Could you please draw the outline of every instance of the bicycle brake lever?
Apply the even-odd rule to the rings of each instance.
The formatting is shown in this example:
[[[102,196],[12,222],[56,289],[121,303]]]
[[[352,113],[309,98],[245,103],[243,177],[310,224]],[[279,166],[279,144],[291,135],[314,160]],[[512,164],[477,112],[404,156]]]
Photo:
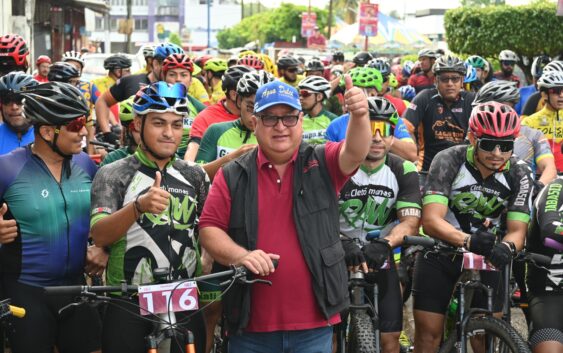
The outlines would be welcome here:
[[[262,279],[258,279],[248,280],[244,279],[240,278],[242,279],[238,279],[244,283],[249,284],[259,283],[266,284],[270,286],[272,285],[272,282],[267,280]]]

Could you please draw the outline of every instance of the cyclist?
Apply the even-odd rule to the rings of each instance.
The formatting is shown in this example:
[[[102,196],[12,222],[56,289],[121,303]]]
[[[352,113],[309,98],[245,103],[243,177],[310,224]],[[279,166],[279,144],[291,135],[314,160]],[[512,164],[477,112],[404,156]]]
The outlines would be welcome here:
[[[256,70],[263,70],[264,68],[264,63],[261,58],[255,55],[245,55],[236,61],[236,65],[241,65],[248,66]]]
[[[527,249],[532,252],[542,254],[551,258],[551,264],[545,268],[538,268],[532,265],[528,266],[527,283],[529,291],[529,308],[531,315],[531,330],[529,340],[533,353],[540,353],[559,352],[563,351],[563,327],[561,319],[562,309],[561,301],[563,297],[562,276],[563,263],[562,259],[563,247],[562,233],[563,227],[563,221],[560,210],[563,206],[563,196],[561,192],[563,185],[563,178],[557,178],[545,187],[540,193],[535,201],[532,221],[527,241]]]
[[[398,90],[401,96],[401,99],[410,103],[414,98],[416,94],[415,88],[409,85],[405,85],[400,87],[399,86]],[[408,104],[405,105],[408,107]]]
[[[410,77],[414,67],[415,63],[410,60],[407,60],[403,62],[401,70],[399,77],[398,76],[400,86],[403,86],[408,85],[408,80]]]
[[[312,59],[306,64],[305,69],[306,77],[311,76],[315,76],[324,77],[324,74],[325,68],[323,64],[320,60],[314,59]]]
[[[526,102],[522,111],[522,116],[529,116],[537,112],[542,109],[545,105],[545,99],[540,92],[536,92],[531,95]],[[543,68],[542,74],[553,71],[563,72],[563,61],[554,60],[549,63]]]
[[[195,161],[201,140],[208,127],[215,123],[237,120],[240,115],[240,107],[237,102],[238,99],[236,89],[238,82],[245,73],[252,72],[255,70],[247,66],[239,65],[234,65],[225,72],[222,82],[222,89],[226,94],[224,99],[206,109],[195,117],[190,135],[188,146],[188,150],[183,159],[191,161]]]
[[[36,138],[34,143],[0,157],[0,235],[0,256],[4,296],[12,299],[12,304],[26,308],[26,317],[12,321],[13,330],[7,330],[12,352],[53,352],[55,345],[59,352],[94,352],[100,349],[100,320],[96,310],[88,305],[81,305],[59,314],[60,309],[73,302],[73,296],[51,298],[44,296],[43,286],[74,285],[84,284],[85,264],[90,275],[103,272],[106,259],[103,249],[92,247],[87,249],[89,230],[88,217],[90,205],[90,186],[96,170],[95,165],[81,149],[81,143],[86,133],[86,116],[89,112],[86,100],[77,88],[66,83],[48,82],[31,88],[21,93],[24,98],[24,110],[26,117],[32,121]],[[97,260],[104,265],[94,265]],[[33,331],[33,340],[28,336]]]
[[[524,106],[528,100],[533,94],[537,92],[537,80],[542,76],[543,70],[546,65],[550,63],[551,59],[548,55],[541,55],[536,57],[535,57],[531,67],[531,73],[533,81],[531,85],[520,88],[520,99],[514,108],[520,116]],[[526,115],[531,115],[530,113]]]
[[[304,113],[303,120],[303,140],[311,144],[320,144],[325,143],[325,133],[328,126],[337,116],[328,111],[323,108],[323,104],[330,95],[331,88],[329,82],[321,76],[308,76],[298,84],[300,101]]]
[[[169,268],[171,279],[187,278],[196,275],[200,267],[199,253],[195,227],[208,191],[209,181],[205,173],[200,167],[175,158],[175,153],[181,141],[183,129],[183,119],[188,113],[186,86],[178,83],[173,85],[162,82],[156,82],[140,90],[134,98],[135,128],[140,132],[141,144],[133,155],[101,168],[92,184],[91,229],[92,237],[97,245],[109,248],[109,262],[106,274],[108,284],[117,285],[123,280],[130,284],[153,283],[154,279],[152,269],[165,267]],[[151,332],[152,322],[139,318],[138,299],[122,300],[108,307],[104,317],[102,348],[104,353],[144,352],[144,336]],[[191,329],[195,336],[197,352],[205,352],[205,330],[200,313],[192,316],[187,324],[178,324],[183,328]],[[187,315],[182,312],[177,315],[178,322],[182,321]]]
[[[26,42],[20,35],[14,34],[7,34],[0,37],[0,52],[4,54],[0,58],[0,77],[13,71],[21,71],[26,72],[28,68],[27,56],[29,55],[29,50]]]
[[[80,71],[73,65],[69,63],[65,62],[56,62],[51,65],[48,76],[48,80],[51,82],[59,82],[68,83],[76,87],[79,87],[81,82],[80,79]]]
[[[46,55],[41,55],[36,59],[37,74],[32,77],[37,81],[41,83],[49,82],[48,80],[48,76],[49,68],[52,63],[51,59]]]
[[[421,175],[421,186],[424,187],[424,177],[435,155],[440,151],[454,145],[463,143],[467,130],[470,113],[472,108],[471,104],[474,98],[475,93],[462,91],[463,80],[466,70],[463,61],[454,56],[447,55],[438,57],[432,69],[438,83],[435,88],[425,90],[417,95],[410,104],[404,116],[406,125],[410,133],[415,137],[419,149],[418,154],[419,161],[417,166]]]
[[[494,102],[479,104],[473,109],[470,120],[468,137],[471,144],[455,146],[442,150],[431,163],[423,198],[422,222],[425,234],[457,247],[462,247],[476,254],[484,256],[496,269],[502,269],[523,246],[530,215],[529,201],[533,186],[531,171],[524,162],[511,157],[514,146],[514,140],[519,133],[520,119],[514,110],[506,105]],[[415,330],[415,352],[436,352],[443,333],[444,316],[455,284],[462,270],[463,256],[436,254],[429,253],[425,256],[419,256],[416,261],[413,287]],[[481,271],[481,281],[494,289],[493,307],[496,314],[502,310],[503,289],[500,271]],[[486,297],[480,292],[475,294],[473,306],[486,308]],[[507,234],[497,244],[495,234],[505,230]],[[505,216],[506,225],[500,223]],[[433,280],[427,281],[430,274]]]
[[[210,97],[210,103],[215,104],[225,98],[225,93],[222,88],[222,77],[228,67],[226,61],[216,58],[212,58],[214,59],[207,60],[203,68],[204,73],[207,86],[208,93]]]
[[[137,72],[133,73],[136,74],[144,73],[146,74],[150,73],[152,70],[152,63],[156,46],[152,44],[146,44],[141,47],[141,52],[145,60],[145,66]]]
[[[370,53],[365,51],[360,51],[362,52],[359,52],[353,57],[352,62],[355,65],[352,67],[364,67],[369,61],[373,59],[373,57]]]
[[[340,193],[339,205],[341,238],[345,252],[345,260],[350,272],[359,270],[374,272],[370,280],[382,285],[378,298],[378,315],[381,337],[382,353],[399,353],[399,337],[402,327],[402,299],[396,265],[390,258],[391,249],[400,246],[404,235],[417,233],[421,214],[421,198],[416,168],[413,163],[405,160],[389,152],[394,140],[393,131],[398,120],[397,112],[389,101],[380,97],[368,97],[372,139],[370,151],[359,169],[344,186]],[[369,237],[369,231],[381,231],[374,240]],[[386,260],[390,270],[380,271]]]
[[[434,88],[435,78],[435,72],[433,69],[434,64],[441,55],[436,51],[429,49],[421,49],[418,54],[418,59],[420,66],[420,72],[410,76],[407,82],[409,85],[414,87],[417,93],[418,93],[425,89],[430,89]]]
[[[394,105],[398,112],[399,116],[403,115],[406,109],[405,103],[400,99],[392,95],[392,89],[398,86],[398,82],[395,77],[391,71],[391,67],[388,61],[384,58],[376,58],[369,61],[366,66],[378,70],[381,74],[383,82],[380,89],[378,89],[378,95],[383,96],[388,100]]]
[[[332,66],[337,65],[343,65],[345,60],[345,57],[343,52],[341,51],[337,51],[332,54],[331,63]]]
[[[560,131],[563,126],[563,122],[559,116],[563,116],[563,72],[554,71],[550,72],[544,72],[538,81],[539,90],[546,102],[545,106],[542,110],[523,119],[522,124],[540,130],[547,138],[554,156],[558,173],[563,173],[563,154],[562,147],[563,135]]]
[[[278,59],[277,64],[278,73],[280,81],[289,85],[295,88],[297,88],[298,83],[303,79],[303,76],[298,74],[299,68],[301,64],[299,60],[291,56],[283,56]]]
[[[500,52],[500,53],[498,58],[500,62],[501,66],[501,70],[494,73],[493,77],[498,80],[502,80],[516,82],[518,88],[520,85],[520,80],[517,75],[513,75],[514,67],[518,61],[518,56],[513,51],[509,50],[504,50]]]
[[[465,60],[465,63],[472,66],[476,70],[476,74],[478,81],[474,85],[478,91],[486,81],[489,71],[489,66],[486,60],[480,56],[476,55],[472,55]]]
[[[477,92],[482,85],[480,80],[478,78],[476,69],[470,65],[466,63],[465,62],[466,70],[466,74],[463,81],[464,83],[464,89],[467,91],[473,92]]]
[[[95,104],[96,118],[97,127],[103,135],[103,140],[108,143],[115,144],[118,142],[119,136],[112,132],[111,125],[118,125],[118,121],[110,121],[110,112],[111,106],[127,99],[136,93],[143,86],[158,81],[162,79],[162,63],[166,57],[172,54],[178,54],[183,53],[183,49],[176,45],[171,43],[162,43],[154,48],[154,55],[151,63],[152,65],[149,73],[142,73],[128,76],[119,80],[119,82],[112,86],[98,98]]]
[[[133,101],[135,96],[133,96],[119,104],[119,117],[122,127],[120,141],[120,148],[107,154],[100,165],[100,167],[124,158],[134,153],[140,143],[140,135],[135,127],[134,120]]]
[[[63,54],[61,62],[65,62],[68,63],[75,67],[79,72],[81,76],[81,74],[85,63],[81,53],[76,51],[67,51]]]

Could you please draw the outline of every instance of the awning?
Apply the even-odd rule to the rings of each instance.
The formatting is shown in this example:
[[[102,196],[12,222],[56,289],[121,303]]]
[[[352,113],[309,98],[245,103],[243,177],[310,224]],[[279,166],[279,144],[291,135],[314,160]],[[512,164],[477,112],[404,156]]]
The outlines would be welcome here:
[[[78,5],[89,9],[93,11],[101,14],[105,14],[109,12],[110,8],[110,5],[103,0],[74,0],[73,3],[74,5]]]

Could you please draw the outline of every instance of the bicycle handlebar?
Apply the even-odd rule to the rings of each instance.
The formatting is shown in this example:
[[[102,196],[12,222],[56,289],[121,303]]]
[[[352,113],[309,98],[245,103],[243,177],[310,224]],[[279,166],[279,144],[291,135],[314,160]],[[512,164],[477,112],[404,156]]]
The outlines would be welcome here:
[[[429,237],[417,236],[404,236],[403,239],[403,245],[418,245],[422,246],[426,248],[434,247],[438,245],[438,241],[434,239]]]

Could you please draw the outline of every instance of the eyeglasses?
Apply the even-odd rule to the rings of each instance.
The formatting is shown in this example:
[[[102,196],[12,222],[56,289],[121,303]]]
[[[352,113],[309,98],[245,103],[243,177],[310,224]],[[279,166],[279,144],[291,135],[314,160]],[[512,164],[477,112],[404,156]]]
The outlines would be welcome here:
[[[489,139],[483,138],[478,140],[478,148],[486,152],[492,152],[498,147],[501,152],[504,153],[512,151],[514,147],[514,140],[505,140]]]
[[[291,73],[295,73],[299,70],[298,69],[297,67],[292,67],[294,68],[289,68],[285,70],[289,72]]]
[[[300,90],[299,92],[300,96],[304,98],[308,98],[310,96],[315,94],[315,92],[313,92],[306,90]]]
[[[461,81],[462,77],[460,76],[438,76],[438,80],[442,83],[447,83],[450,81],[453,83],[458,83]]]
[[[87,120],[85,116],[83,116],[75,119],[64,125],[65,126],[67,131],[76,133],[81,131],[86,125]]]
[[[515,65],[515,61],[509,61],[503,60],[505,61],[501,61],[501,64],[505,66],[513,66]]]
[[[23,98],[21,95],[12,93],[7,93],[9,94],[4,94],[0,95],[0,102],[5,105],[8,105],[14,103],[18,105],[22,105]]]
[[[388,137],[393,136],[394,132],[394,126],[389,123],[385,121],[379,120],[370,120],[370,130],[371,128],[372,137],[376,135],[378,131],[380,135],[382,137]]]
[[[277,125],[278,121],[281,121],[284,126],[288,127],[292,127],[296,125],[299,119],[299,115],[287,115],[283,116],[263,115],[257,115],[257,117],[261,119],[264,126],[269,127],[273,127]]]
[[[549,94],[561,95],[561,94],[563,91],[563,87],[552,87],[554,88],[549,88],[548,91]]]

